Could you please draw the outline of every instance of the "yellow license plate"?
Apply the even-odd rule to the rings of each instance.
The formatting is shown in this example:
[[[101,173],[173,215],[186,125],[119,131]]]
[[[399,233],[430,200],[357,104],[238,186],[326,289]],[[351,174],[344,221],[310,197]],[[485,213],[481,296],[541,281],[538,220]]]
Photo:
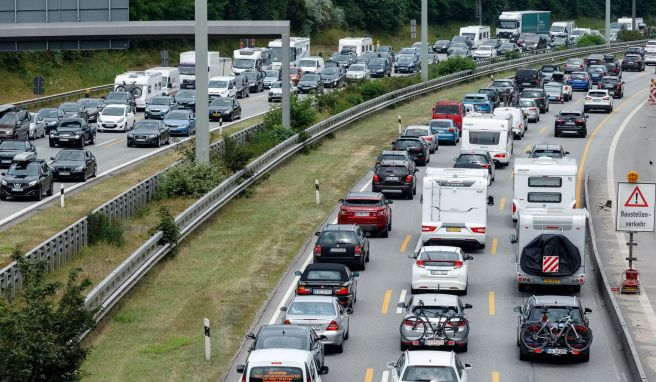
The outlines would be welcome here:
[[[544,284],[560,284],[562,280],[558,279],[544,278],[546,279],[543,279]]]
[[[461,232],[461,228],[457,227],[447,227],[447,232]]]

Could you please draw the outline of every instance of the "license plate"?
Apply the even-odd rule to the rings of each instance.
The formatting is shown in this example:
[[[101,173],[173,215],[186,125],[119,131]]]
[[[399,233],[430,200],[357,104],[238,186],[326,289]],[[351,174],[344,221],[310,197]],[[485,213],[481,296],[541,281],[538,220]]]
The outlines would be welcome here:
[[[68,138],[59,138],[60,141],[68,141]]]
[[[313,294],[324,295],[330,295],[332,294],[332,290],[330,289],[313,289]]]
[[[444,340],[442,339],[434,339],[432,340],[426,340],[425,343],[426,345],[431,346],[443,346],[444,344]]]
[[[112,128],[116,126],[115,124],[106,124],[105,127],[109,127]]]
[[[219,117],[221,116],[221,113],[212,113],[212,116]]]
[[[594,99],[593,102],[597,103],[601,102],[601,100]]]
[[[564,124],[569,125],[575,125],[575,122],[567,122]]]
[[[2,160],[2,163],[11,163],[11,160]]]
[[[568,351],[565,349],[561,349],[554,348],[550,349],[547,349],[545,350],[547,354],[558,355],[564,355],[568,354]]]
[[[67,176],[70,175],[70,172],[59,172],[59,175],[63,176]]]
[[[18,192],[22,192],[23,190],[23,188],[18,187],[14,187],[13,186],[12,191]]]
[[[320,325],[310,325],[311,328],[316,331],[320,331],[322,330],[322,326]]]
[[[448,273],[448,271],[444,270],[432,270],[431,273],[431,275],[447,275]]]
[[[141,142],[145,141],[145,138],[138,138],[135,140]]]
[[[355,216],[361,217],[365,216],[369,216],[369,213],[367,212],[357,212],[356,211]]]
[[[391,181],[397,181],[400,179],[397,177],[387,177],[386,180]]]
[[[344,253],[346,252],[346,248],[331,248],[330,251],[332,253]]]
[[[546,284],[560,284],[562,280],[558,279],[545,278],[544,280],[543,278],[543,283]]]
[[[457,227],[447,227],[447,232],[461,232],[461,228]]]

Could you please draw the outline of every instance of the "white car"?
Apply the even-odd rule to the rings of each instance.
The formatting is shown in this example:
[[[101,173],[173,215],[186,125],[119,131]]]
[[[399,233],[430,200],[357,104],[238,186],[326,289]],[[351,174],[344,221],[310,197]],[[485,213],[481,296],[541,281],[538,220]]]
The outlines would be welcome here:
[[[415,351],[405,351],[397,361],[388,362],[387,367],[391,369],[390,375],[392,382],[431,381],[468,382],[467,371],[471,369],[471,365],[462,362],[456,353],[451,351],[417,350]]]
[[[644,58],[645,62],[645,65],[652,65],[656,64],[656,51],[647,51],[645,54]]]
[[[481,45],[483,46],[479,46],[473,53],[472,56],[475,58],[492,58],[497,56],[497,51],[495,47],[491,46]]]
[[[613,110],[613,98],[606,89],[599,89],[595,90],[591,90],[586,94],[583,106],[584,106],[584,113],[587,113],[589,110],[600,109],[604,110],[610,114]]]
[[[648,53],[656,53],[656,40],[649,40],[645,45],[645,52]]]
[[[208,95],[211,97],[237,98],[237,89],[236,78],[233,76],[218,76],[210,79],[208,83]]]
[[[499,115],[510,114],[513,119],[512,133],[515,138],[520,139],[525,135],[527,124],[527,120],[522,109],[514,107],[499,107],[494,110],[493,115]]]
[[[412,273],[411,290],[413,294],[419,293],[423,291],[455,291],[467,294],[468,278],[468,261],[474,258],[470,255],[465,255],[461,248],[448,246],[425,246],[420,248],[416,256],[416,260],[412,267]]]
[[[132,108],[128,105],[113,104],[105,106],[105,107],[98,117],[97,128],[98,131],[125,131],[132,130],[136,122],[135,115],[132,111]]]
[[[362,64],[352,64],[348,69],[346,73],[346,78],[350,80],[366,80],[370,79],[370,71],[367,66],[368,65]]]
[[[268,102],[282,101],[282,81],[276,81],[271,83],[270,88],[268,95]],[[297,94],[297,87],[292,83],[290,83],[290,94]]]

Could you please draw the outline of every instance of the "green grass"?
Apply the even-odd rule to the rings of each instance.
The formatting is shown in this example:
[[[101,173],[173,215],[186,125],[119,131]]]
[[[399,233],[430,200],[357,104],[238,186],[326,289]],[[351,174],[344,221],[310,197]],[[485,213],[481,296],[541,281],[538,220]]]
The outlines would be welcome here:
[[[397,136],[396,118],[399,113],[407,124],[425,122],[435,101],[441,99],[460,99],[464,94],[489,83],[487,78],[423,97],[388,111],[381,112],[336,133],[334,139],[324,139],[319,147],[304,155],[298,155],[276,170],[244,197],[234,200],[216,214],[181,245],[176,256],[157,265],[88,338],[87,343],[93,348],[83,367],[85,381],[124,381],[129,380],[162,381],[170,380],[195,381],[215,380],[223,375],[260,308],[306,240],[334,207],[336,202],[372,165],[375,155]],[[213,332],[212,361],[206,362],[203,355],[202,319],[210,318]],[[321,180],[323,196],[321,206],[314,205],[314,178]]]

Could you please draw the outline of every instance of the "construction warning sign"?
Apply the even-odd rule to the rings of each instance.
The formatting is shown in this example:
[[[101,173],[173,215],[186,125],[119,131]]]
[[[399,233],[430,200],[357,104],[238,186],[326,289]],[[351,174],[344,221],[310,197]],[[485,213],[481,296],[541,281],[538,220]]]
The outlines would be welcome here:
[[[616,230],[620,231],[643,232],[654,232],[654,225],[656,198],[656,184],[652,183],[636,183],[618,182],[617,199],[616,203],[617,207],[616,224]]]

